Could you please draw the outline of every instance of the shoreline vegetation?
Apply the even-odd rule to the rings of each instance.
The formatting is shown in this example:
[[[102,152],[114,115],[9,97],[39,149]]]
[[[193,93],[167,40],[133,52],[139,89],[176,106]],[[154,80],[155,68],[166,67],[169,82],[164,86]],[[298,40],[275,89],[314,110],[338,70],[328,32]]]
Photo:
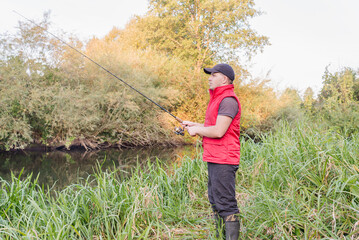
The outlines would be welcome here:
[[[247,20],[261,13],[255,7],[254,2],[241,0],[232,2],[215,1],[215,7],[208,9],[204,1],[178,2],[172,0],[164,2],[151,1],[149,10],[145,15],[132,18],[124,29],[113,28],[106,36],[100,39],[95,37],[85,42],[68,33],[57,34],[60,38],[159,104],[179,118],[196,122],[204,122],[205,113],[209,99],[207,75],[203,73],[203,67],[212,66],[216,63],[227,62],[234,68],[236,75],[234,90],[239,97],[242,107],[241,126],[242,134],[254,139],[260,139],[261,134],[272,130],[278,120],[285,119],[290,121],[309,117],[322,120],[323,124],[335,126],[349,136],[359,130],[359,71],[345,67],[333,73],[326,68],[323,75],[323,87],[317,97],[309,86],[301,96],[298,90],[289,88],[280,93],[272,87],[268,78],[258,79],[251,75],[245,65],[250,58],[269,44],[269,39],[250,28]],[[190,136],[180,137],[174,134],[172,129],[179,124],[172,117],[125,85],[57,39],[45,32],[51,28],[50,13],[44,13],[44,17],[37,26],[27,21],[19,23],[18,31],[14,34],[2,33],[0,37],[0,151],[6,151],[26,148],[33,143],[54,148],[68,148],[80,146],[87,150],[112,146],[145,146],[192,143]],[[242,52],[248,59],[240,57]],[[199,9],[198,13],[189,9]]]
[[[0,34],[0,150],[23,149],[34,142],[54,146],[61,145],[68,146],[74,141],[79,141],[84,148],[94,148],[99,144],[142,146],[180,141],[172,132],[178,123],[166,113],[80,54],[64,43],[65,42],[82,52],[94,61],[178,117],[197,122],[203,122],[204,114],[208,101],[208,90],[207,77],[202,71],[203,67],[231,59],[237,74],[237,79],[242,79],[241,83],[236,85],[236,90],[243,93],[243,101],[252,102],[248,97],[261,93],[275,101],[274,91],[260,85],[262,81],[245,82],[249,74],[244,66],[240,65],[238,52],[249,58],[269,43],[268,39],[250,28],[248,20],[261,12],[254,8],[254,2],[243,1],[227,2],[216,1],[214,8],[208,8],[204,1],[188,2],[181,4],[177,2],[158,2],[154,1],[145,15],[132,17],[124,29],[114,28],[101,39],[94,37],[83,42],[70,33],[56,32],[61,41],[48,33],[51,29],[50,12],[45,12],[42,20],[36,21],[37,25],[27,21],[19,21],[18,31],[13,34],[6,32]],[[255,102],[255,106],[248,104],[246,109],[252,114],[244,114],[242,126],[247,127],[265,118],[273,110],[268,110],[268,104]],[[201,11],[190,11],[195,8]]]
[[[178,147],[188,145],[193,145],[193,143],[186,142],[182,140],[174,139],[170,141],[166,141],[149,143],[146,145],[132,145],[129,143],[111,143],[107,142],[101,143],[87,139],[75,139],[71,142],[63,142],[52,144],[32,143],[21,149],[12,149],[6,150],[0,148],[0,152],[5,152],[28,151],[41,151],[45,152],[50,151],[69,151],[76,150],[91,151],[95,151],[109,149],[122,149],[135,148],[158,147]]]
[[[102,170],[99,166],[94,180],[84,179],[61,190],[44,189],[29,177],[21,181],[19,176],[13,176],[11,181],[0,180],[0,239],[143,239],[215,239],[210,210],[206,194],[207,175],[206,165],[201,158],[199,147],[194,158],[186,157],[170,165],[165,165],[159,160],[151,163],[145,160],[141,161],[128,178],[120,179],[118,170]],[[303,122],[294,124],[282,120],[271,133],[263,134],[259,144],[250,139],[242,139],[241,161],[237,175],[237,198],[241,211],[241,238],[246,239],[346,239],[351,240],[359,237],[359,149],[359,134],[348,137],[324,127]]]

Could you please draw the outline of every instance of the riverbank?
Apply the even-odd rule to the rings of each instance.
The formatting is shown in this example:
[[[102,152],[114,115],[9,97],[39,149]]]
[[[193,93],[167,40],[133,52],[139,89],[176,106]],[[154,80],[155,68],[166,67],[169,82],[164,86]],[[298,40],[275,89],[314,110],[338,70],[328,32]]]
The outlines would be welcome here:
[[[40,186],[27,179],[21,181],[15,176],[9,181],[1,181],[0,218],[0,239],[21,239],[26,237],[33,239],[69,239],[73,238],[90,239],[215,239],[212,223],[210,219],[210,208],[206,194],[206,165],[201,158],[200,149],[195,157],[184,157],[180,160],[167,165],[159,162],[142,161],[141,165],[131,171],[131,177],[124,179],[120,177],[119,170],[103,171],[99,167],[94,180],[84,180],[76,184],[71,185],[60,191],[50,190],[45,192]],[[359,167],[359,135],[354,135],[349,138],[320,127],[303,123],[292,126],[283,122],[275,132],[263,136],[259,145],[250,140],[241,140],[241,161],[237,176],[237,198],[241,213],[241,239],[357,239],[359,235]]]
[[[194,144],[193,143],[187,142],[182,139],[178,138],[174,138],[170,140],[157,141],[149,142],[148,143],[139,145],[128,142],[120,142],[122,141],[114,142],[101,142],[94,140],[82,138],[77,138],[70,141],[48,141],[48,143],[44,144],[39,140],[27,145],[21,149],[13,149],[5,150],[4,148],[0,148],[0,152],[5,152],[28,151],[48,152],[55,151],[67,151],[76,150],[93,151],[109,149],[122,149],[135,148],[158,147],[177,147]]]

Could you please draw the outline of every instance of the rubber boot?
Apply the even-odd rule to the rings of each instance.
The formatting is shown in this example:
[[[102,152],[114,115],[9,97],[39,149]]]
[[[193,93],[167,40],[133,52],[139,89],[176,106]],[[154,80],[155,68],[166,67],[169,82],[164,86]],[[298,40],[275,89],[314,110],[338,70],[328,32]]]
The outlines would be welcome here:
[[[239,218],[237,214],[235,214],[225,217],[225,232],[226,240],[238,240],[239,238],[239,233],[240,227]]]

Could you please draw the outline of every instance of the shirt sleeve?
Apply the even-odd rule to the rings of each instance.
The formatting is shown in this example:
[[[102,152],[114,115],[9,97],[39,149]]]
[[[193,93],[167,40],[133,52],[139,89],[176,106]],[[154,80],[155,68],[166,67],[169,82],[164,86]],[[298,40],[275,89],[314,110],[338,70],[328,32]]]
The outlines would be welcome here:
[[[227,97],[223,99],[219,106],[218,115],[227,116],[231,117],[233,119],[237,114],[239,110],[239,108],[238,103],[236,99],[232,97]]]

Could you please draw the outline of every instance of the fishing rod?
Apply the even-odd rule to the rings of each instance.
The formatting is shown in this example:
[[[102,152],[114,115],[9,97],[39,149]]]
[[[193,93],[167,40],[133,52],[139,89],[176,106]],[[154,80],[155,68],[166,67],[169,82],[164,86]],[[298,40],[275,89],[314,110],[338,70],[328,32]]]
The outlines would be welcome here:
[[[119,80],[127,86],[138,93],[151,102],[167,113],[181,123],[184,121],[174,115],[169,111],[165,108],[153,100],[148,97],[144,94],[123,80],[98,63],[89,57],[85,54],[69,44],[43,27],[38,24],[32,20],[13,10],[13,12],[22,17],[36,26],[39,27],[49,34],[56,38],[58,40],[66,45],[96,65],[101,68],[109,74]],[[174,132],[178,135],[184,135],[184,129],[180,127],[175,127]]]

